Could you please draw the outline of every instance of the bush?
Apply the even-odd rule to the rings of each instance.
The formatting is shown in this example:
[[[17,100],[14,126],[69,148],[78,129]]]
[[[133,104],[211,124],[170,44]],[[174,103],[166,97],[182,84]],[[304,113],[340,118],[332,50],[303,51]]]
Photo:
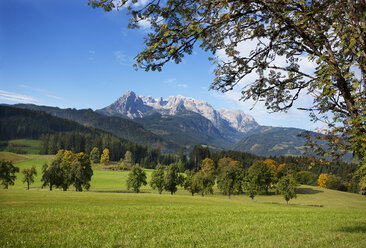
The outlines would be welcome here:
[[[343,182],[341,178],[335,175],[330,174],[326,183],[326,188],[336,190],[343,191],[347,191],[347,187]]]
[[[301,171],[297,173],[297,180],[299,184],[312,185],[317,185],[317,179],[318,179],[317,175],[311,172],[307,171]]]

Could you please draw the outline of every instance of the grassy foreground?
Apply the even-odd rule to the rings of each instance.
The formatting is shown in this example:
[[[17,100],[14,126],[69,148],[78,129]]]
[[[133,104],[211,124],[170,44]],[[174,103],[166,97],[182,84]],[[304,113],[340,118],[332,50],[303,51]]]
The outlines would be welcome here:
[[[125,184],[126,172],[94,171],[91,192],[76,192],[72,189],[66,192],[58,190],[50,191],[40,188],[41,173],[28,192],[20,181],[20,174],[14,186],[7,190],[0,190],[0,247],[366,247],[366,198],[359,195],[305,186],[299,188],[298,198],[290,201],[291,205],[285,205],[281,196],[258,196],[253,203],[248,196],[235,196],[230,200],[216,192],[213,196],[191,196],[185,191],[181,190],[175,195],[166,194],[160,195],[146,186],[141,194],[127,193]],[[15,164],[22,168],[29,167],[34,164],[39,170],[43,163],[49,161],[49,156],[30,155]],[[310,205],[322,205],[325,207],[315,207]]]
[[[0,217],[0,246],[5,247],[161,247],[366,247],[366,209],[347,209],[271,204],[243,201],[236,199],[229,200],[215,197],[195,197],[180,195],[175,196],[151,194],[81,192],[71,192],[36,190],[27,191],[15,189],[1,190]]]

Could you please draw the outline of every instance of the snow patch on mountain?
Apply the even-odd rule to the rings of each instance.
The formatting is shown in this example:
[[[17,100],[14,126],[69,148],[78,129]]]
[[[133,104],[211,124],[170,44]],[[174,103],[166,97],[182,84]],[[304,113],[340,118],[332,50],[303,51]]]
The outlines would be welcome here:
[[[166,115],[176,115],[187,111],[191,111],[199,114],[211,121],[216,128],[222,130],[229,126],[239,132],[245,133],[259,125],[257,123],[252,116],[246,114],[240,110],[231,110],[223,109],[215,110],[210,104],[205,101],[179,95],[175,96],[171,96],[166,99],[160,98],[156,99],[151,97],[138,96],[132,91],[128,91],[111,105],[101,110],[109,114],[118,114],[126,116],[131,119],[137,118],[141,118],[150,114],[155,111]]]

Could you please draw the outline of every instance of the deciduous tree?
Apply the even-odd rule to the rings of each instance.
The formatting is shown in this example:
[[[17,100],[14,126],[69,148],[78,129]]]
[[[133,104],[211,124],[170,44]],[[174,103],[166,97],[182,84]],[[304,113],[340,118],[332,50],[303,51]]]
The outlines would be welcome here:
[[[19,172],[19,168],[14,166],[12,162],[13,161],[0,160],[0,176],[1,184],[4,185],[4,189],[8,189],[9,184],[10,185],[14,185],[14,180],[15,182],[16,177],[15,173]]]
[[[34,178],[37,174],[36,168],[37,167],[33,166],[30,168],[22,169],[21,172],[24,176],[22,180],[23,183],[27,182],[27,188],[29,191],[30,185],[30,184],[34,182]]]
[[[215,169],[214,162],[213,160],[209,158],[205,158],[202,162],[201,165],[201,169],[202,173],[204,173],[206,175],[213,175],[215,173]]]
[[[89,190],[90,186],[90,182],[93,175],[93,172],[90,161],[89,156],[83,153],[79,153],[77,154],[76,155],[76,160],[72,163],[71,170],[71,179],[76,189],[76,191],[83,191],[83,188],[87,190]]]
[[[70,151],[66,150],[59,150],[49,166],[47,164],[43,165],[43,177],[42,175],[43,186],[50,185],[50,190],[52,190],[52,186],[54,185],[59,188],[61,188],[65,191],[73,184],[77,191],[82,191],[83,187],[88,190],[90,186],[90,181],[93,174],[92,168],[90,162],[89,155],[82,153],[74,153]]]
[[[243,173],[242,169],[238,166],[237,167],[234,163],[230,162],[230,164],[222,169],[221,170],[217,178],[218,188],[225,194],[227,194],[229,199],[230,199],[231,194],[235,192],[240,192],[243,179]]]
[[[328,174],[322,173],[324,174],[320,174],[318,180],[318,186],[322,188],[326,188],[327,183],[328,179]]]
[[[158,165],[154,171],[152,172],[151,177],[150,185],[153,189],[157,189],[159,193],[160,194],[161,194],[164,188],[164,175],[165,167],[161,165]]]
[[[102,155],[101,156],[100,163],[102,163],[106,165],[109,164],[110,159],[109,154],[109,149],[107,148],[106,147],[103,151]]]
[[[215,184],[215,176],[212,174],[206,174],[201,170],[195,174],[193,181],[194,181],[194,187],[196,187],[198,189],[202,196],[209,194],[213,194],[213,187]]]
[[[172,196],[177,190],[177,186],[179,185],[182,185],[184,182],[184,178],[179,172],[179,168],[177,164],[175,163],[173,163],[166,167],[164,174],[164,189],[170,192]]]
[[[184,189],[188,191],[194,196],[195,193],[199,193],[200,191],[201,190],[199,185],[200,185],[196,179],[195,181],[195,175],[196,173],[192,170],[186,170],[185,173],[186,175],[184,183]]]
[[[124,159],[121,164],[121,167],[125,170],[130,170],[134,165],[134,161],[133,156],[131,151],[126,151]]]
[[[146,177],[147,179],[145,171],[137,164],[134,166],[133,166],[128,176],[127,181],[127,185],[128,191],[131,187],[132,188],[134,192],[139,193],[140,191],[140,187],[147,184]]]
[[[268,190],[272,182],[271,179],[272,179],[272,175],[270,170],[268,166],[262,161],[255,161],[252,166],[248,169],[248,182],[250,182],[250,184],[254,184],[257,186],[252,188],[261,191],[265,190],[266,194],[268,194]]]
[[[285,0],[271,1],[261,0],[239,1],[226,0],[208,1],[193,0],[143,1],[143,7],[126,0],[117,1],[111,0],[89,0],[90,5],[109,11],[128,4],[131,17],[129,27],[134,28],[138,27],[140,22],[150,23],[151,29],[145,40],[146,47],[137,57],[137,66],[146,70],[161,70],[164,64],[170,61],[181,63],[185,54],[192,54],[193,48],[197,46],[215,55],[220,51],[226,57],[221,60],[217,56],[213,58],[216,67],[214,81],[211,88],[224,92],[231,90],[237,85],[242,88],[242,100],[264,101],[266,107],[272,111],[286,111],[291,108],[302,93],[313,96],[313,105],[300,107],[309,113],[314,121],[323,121],[328,127],[325,134],[316,137],[328,141],[330,150],[311,142],[316,152],[338,156],[350,151],[360,160],[362,164],[366,163],[366,87],[365,83],[366,73],[366,38],[365,34],[366,18],[365,12],[366,2],[362,0],[311,1],[297,0]],[[314,72],[309,72],[303,64],[309,61],[314,65]],[[243,83],[252,74],[257,74],[256,79]],[[246,42],[252,42],[255,46],[245,46]],[[247,52],[242,51],[243,46]]]
[[[62,179],[62,172],[60,168],[60,163],[59,163],[55,160],[54,160],[49,164],[51,165],[45,164],[42,167],[42,177],[41,181],[43,182],[42,187],[42,188],[48,185],[49,185],[50,192],[51,191],[52,191],[54,184],[57,188],[58,187],[61,185]]]
[[[296,198],[296,190],[297,184],[296,180],[293,175],[289,174],[281,178],[277,186],[277,188],[282,195],[283,195],[286,202],[288,205],[289,200],[293,199],[291,198]]]
[[[100,162],[100,152],[98,148],[96,147],[95,147],[91,150],[90,155],[90,160],[94,163],[96,163]]]

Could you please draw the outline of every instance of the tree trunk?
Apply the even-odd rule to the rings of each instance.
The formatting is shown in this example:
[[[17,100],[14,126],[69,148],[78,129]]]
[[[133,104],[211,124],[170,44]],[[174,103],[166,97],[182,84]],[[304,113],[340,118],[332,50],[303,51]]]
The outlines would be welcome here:
[[[193,191],[192,193],[191,193],[193,197],[194,195]]]
[[[230,199],[230,193],[228,193],[228,199]]]
[[[5,183],[4,185],[4,189],[8,189],[8,183]]]
[[[173,191],[171,191],[171,195],[173,195]]]
[[[27,182],[27,188],[29,191],[30,186],[29,182]]]
[[[162,194],[162,190],[160,188],[159,190],[159,194]]]
[[[50,184],[50,191],[52,191],[52,186],[54,185]]]

